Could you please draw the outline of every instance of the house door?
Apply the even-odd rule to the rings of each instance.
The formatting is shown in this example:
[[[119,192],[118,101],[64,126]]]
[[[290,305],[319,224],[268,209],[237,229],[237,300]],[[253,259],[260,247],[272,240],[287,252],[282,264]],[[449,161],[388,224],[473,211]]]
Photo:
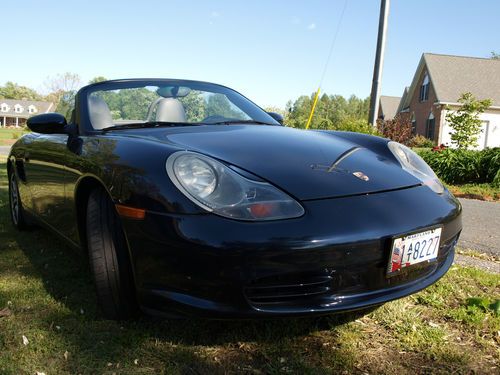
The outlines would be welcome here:
[[[493,122],[487,121],[487,125],[486,127],[487,131],[485,134],[485,143],[486,147],[492,148],[495,147],[500,147],[500,122],[498,121]]]

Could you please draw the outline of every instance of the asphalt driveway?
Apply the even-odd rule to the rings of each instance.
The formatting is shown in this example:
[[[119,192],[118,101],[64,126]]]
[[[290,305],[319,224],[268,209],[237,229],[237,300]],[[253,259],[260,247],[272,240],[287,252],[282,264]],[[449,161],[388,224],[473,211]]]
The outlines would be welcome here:
[[[463,230],[459,242],[459,246],[467,249],[471,249],[500,257],[500,202],[491,202],[469,199],[459,199],[463,207]]]

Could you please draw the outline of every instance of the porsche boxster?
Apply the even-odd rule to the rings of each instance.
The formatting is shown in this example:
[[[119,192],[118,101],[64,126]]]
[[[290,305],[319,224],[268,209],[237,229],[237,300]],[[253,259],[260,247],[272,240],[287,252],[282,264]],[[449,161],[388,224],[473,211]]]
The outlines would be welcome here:
[[[310,315],[362,309],[412,294],[436,282],[450,268],[461,227],[461,206],[422,159],[406,146],[383,138],[358,133],[296,129],[284,126],[280,114],[268,113],[237,92],[221,85],[195,81],[162,79],[135,79],[99,82],[80,89],[67,116],[51,112],[31,117],[27,125],[32,130],[12,146],[7,165],[9,182],[11,219],[18,230],[34,224],[48,228],[87,254],[102,312],[107,318],[124,319],[142,312],[163,316],[201,316],[213,318],[248,318]]]

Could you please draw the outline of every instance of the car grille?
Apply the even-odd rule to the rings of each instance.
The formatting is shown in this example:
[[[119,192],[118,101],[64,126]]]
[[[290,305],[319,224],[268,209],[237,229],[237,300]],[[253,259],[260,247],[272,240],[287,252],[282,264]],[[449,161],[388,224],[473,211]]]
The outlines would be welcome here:
[[[333,278],[329,269],[322,272],[313,274],[296,274],[284,276],[264,278],[253,283],[245,288],[245,295],[251,304],[276,304],[297,302],[315,298],[325,294],[331,294]]]

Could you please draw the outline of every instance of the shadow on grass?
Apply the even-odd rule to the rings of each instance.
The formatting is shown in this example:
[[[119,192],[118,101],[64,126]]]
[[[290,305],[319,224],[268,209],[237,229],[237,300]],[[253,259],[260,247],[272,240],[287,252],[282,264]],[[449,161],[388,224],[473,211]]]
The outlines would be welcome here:
[[[24,324],[41,329],[57,338],[59,345],[80,354],[64,363],[71,372],[81,372],[82,366],[94,369],[105,367],[116,358],[132,361],[136,357],[152,357],[152,361],[164,364],[166,370],[197,372],[223,372],[228,368],[233,368],[237,362],[248,362],[247,356],[238,350],[223,356],[228,363],[219,365],[201,355],[198,347],[218,346],[228,348],[247,342],[256,343],[265,350],[252,354],[252,363],[256,361],[266,366],[269,361],[265,352],[290,352],[290,356],[297,356],[300,363],[300,354],[284,344],[319,330],[331,329],[359,317],[359,313],[337,315],[320,317],[266,320],[224,321],[194,319],[176,320],[158,320],[143,316],[137,321],[119,322],[104,320],[99,312],[86,257],[69,247],[56,236],[44,229],[35,228],[26,232],[19,232],[13,229],[9,221],[7,180],[4,175],[0,179],[0,224],[4,229],[0,237],[0,250],[8,244],[11,251],[21,250],[28,262],[15,265],[0,261],[0,275],[8,273],[14,268],[26,277],[41,280],[44,290],[54,299],[46,306],[33,306]],[[5,169],[5,164],[0,164],[0,171]],[[0,296],[0,301],[6,300],[5,296]],[[308,366],[302,363],[302,368],[306,370]]]
[[[85,255],[69,247],[55,235],[44,229],[34,228],[26,232],[18,233],[13,232],[12,237],[29,261],[33,268],[20,268],[26,276],[35,277],[40,277],[47,292],[57,301],[63,304],[73,314],[80,316],[83,308],[86,319],[103,320],[97,305],[94,288],[87,264],[88,260]],[[315,330],[322,329],[338,324],[343,324],[359,317],[364,313],[353,312],[348,314],[340,314],[310,318],[289,318],[254,320],[227,320],[189,319],[160,319],[143,316],[137,320],[118,323],[133,328],[141,328],[154,331],[154,336],[173,342],[200,345],[222,344],[235,340],[273,340],[305,334]]]

